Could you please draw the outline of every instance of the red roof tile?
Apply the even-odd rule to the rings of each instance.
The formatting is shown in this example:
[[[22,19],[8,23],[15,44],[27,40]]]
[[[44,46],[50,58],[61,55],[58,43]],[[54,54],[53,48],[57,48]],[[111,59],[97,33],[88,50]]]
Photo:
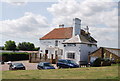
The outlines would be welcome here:
[[[68,39],[72,37],[72,35],[73,27],[68,27],[64,28],[56,28],[41,38],[40,39],[40,40],[51,39]]]

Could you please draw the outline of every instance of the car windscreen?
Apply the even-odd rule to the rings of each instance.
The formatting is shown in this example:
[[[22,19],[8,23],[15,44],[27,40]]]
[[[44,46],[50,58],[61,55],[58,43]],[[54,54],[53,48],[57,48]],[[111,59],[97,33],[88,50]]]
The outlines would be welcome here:
[[[49,63],[44,63],[44,66],[53,66]]]
[[[68,63],[73,64],[77,64],[75,61],[69,60],[68,59]]]
[[[59,60],[59,62],[65,63],[69,63],[65,60]]]
[[[21,63],[15,63],[14,65],[18,67],[25,66]]]

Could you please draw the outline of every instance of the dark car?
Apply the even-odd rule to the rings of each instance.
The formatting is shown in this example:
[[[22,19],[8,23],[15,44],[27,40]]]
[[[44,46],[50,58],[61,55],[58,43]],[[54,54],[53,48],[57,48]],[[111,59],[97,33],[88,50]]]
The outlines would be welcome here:
[[[1,61],[2,66],[4,63],[5,65],[4,61]]]
[[[78,68],[79,66],[75,61],[71,60],[60,59],[59,61],[58,59],[57,66],[59,68]]]
[[[9,70],[25,70],[25,66],[21,63],[13,63],[9,66]]]
[[[54,65],[53,67],[49,62],[40,62],[39,64],[38,62],[37,68],[40,69],[55,69]]]

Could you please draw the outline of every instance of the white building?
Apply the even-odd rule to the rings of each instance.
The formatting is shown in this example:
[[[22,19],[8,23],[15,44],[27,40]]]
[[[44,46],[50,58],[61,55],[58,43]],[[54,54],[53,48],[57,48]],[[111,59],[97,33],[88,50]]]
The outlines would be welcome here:
[[[81,20],[77,18],[75,18],[74,21],[74,26],[72,27],[63,27],[63,24],[61,28],[56,28],[41,38],[40,39],[40,52],[43,54],[47,54],[50,59],[52,53],[54,57],[56,53],[59,57],[59,58],[64,59],[71,59],[77,62],[77,63],[82,62],[88,62],[88,54],[96,50],[97,48],[97,41],[93,38],[91,37],[87,26],[87,30],[85,32],[82,28],[81,30]]]

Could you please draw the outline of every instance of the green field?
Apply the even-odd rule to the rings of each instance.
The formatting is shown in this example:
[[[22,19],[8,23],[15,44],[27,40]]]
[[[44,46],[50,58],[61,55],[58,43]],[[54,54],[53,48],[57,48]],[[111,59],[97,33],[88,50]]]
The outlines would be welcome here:
[[[3,71],[2,74],[2,78],[5,79],[120,79],[118,76],[118,66],[116,65],[112,65],[114,66],[100,67],[92,67],[80,68],[64,69],[47,70],[26,70],[10,71]]]

